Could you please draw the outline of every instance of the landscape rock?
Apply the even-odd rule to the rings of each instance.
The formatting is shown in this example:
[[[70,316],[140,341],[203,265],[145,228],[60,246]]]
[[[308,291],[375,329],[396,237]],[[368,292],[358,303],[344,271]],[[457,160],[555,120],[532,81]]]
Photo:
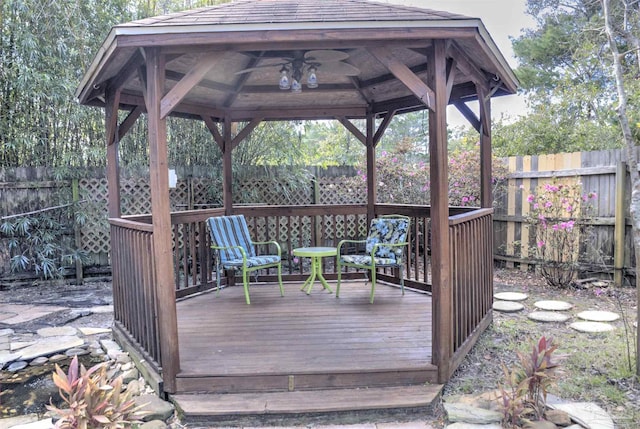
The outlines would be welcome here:
[[[39,420],[34,422],[17,425],[15,426],[11,426],[11,429],[53,429],[54,425],[51,418],[47,418],[49,419]]]
[[[39,415],[34,413],[32,414],[28,414],[24,415],[0,419],[0,429],[5,429],[12,428],[19,425],[23,425],[29,423],[35,422],[39,420]]]
[[[78,347],[84,345],[84,340],[76,336],[61,336],[59,337],[47,337],[30,346],[20,350],[21,359],[26,360],[31,360],[41,356],[46,356],[65,351],[71,348]]]
[[[594,429],[614,429],[615,427],[613,420],[605,410],[593,403],[585,403],[577,403],[555,404],[554,408],[566,411],[571,416],[572,420],[587,428]]]
[[[20,358],[20,353],[12,353],[4,351],[0,351],[0,369],[1,369],[7,364],[16,360]]]
[[[136,368],[132,368],[132,369],[125,371],[122,373],[123,383],[125,383],[126,384],[138,379],[139,375],[140,375],[138,370]]]
[[[54,337],[77,336],[77,329],[71,326],[59,326],[57,327],[50,327],[42,328],[37,330],[37,334],[42,337]]]
[[[460,422],[456,422],[447,426],[446,425],[446,429],[502,429],[502,425],[497,423],[485,424],[480,424]]]
[[[526,422],[523,427],[523,429],[557,429],[557,426],[553,423],[549,421],[543,421],[536,421]]]
[[[63,354],[56,354],[50,357],[49,356],[49,361],[53,363],[55,363],[68,359],[68,356],[67,356]]]
[[[167,424],[164,422],[160,420],[153,420],[148,422],[144,423],[140,426],[140,429],[164,429],[168,428]]]
[[[556,409],[552,409],[545,412],[545,418],[550,421],[559,426],[563,426],[563,427],[571,425],[572,421],[568,413],[562,410]]]
[[[107,328],[101,328],[83,327],[78,328],[78,329],[83,335],[88,336],[94,335],[101,334],[111,333],[111,329]]]
[[[82,356],[90,353],[89,352],[89,351],[85,349],[81,348],[73,348],[66,350],[65,355],[70,356],[68,357],[78,356]]]
[[[490,410],[474,407],[466,404],[458,403],[444,403],[444,407],[447,412],[449,421],[454,422],[462,422],[480,424],[484,424],[499,423],[502,419],[502,414],[498,412]]]
[[[165,421],[171,417],[174,411],[174,407],[171,403],[164,401],[155,395],[142,395],[134,398],[134,401],[137,407],[142,406],[142,411],[147,413],[142,420],[146,422],[154,420],[160,420]]]

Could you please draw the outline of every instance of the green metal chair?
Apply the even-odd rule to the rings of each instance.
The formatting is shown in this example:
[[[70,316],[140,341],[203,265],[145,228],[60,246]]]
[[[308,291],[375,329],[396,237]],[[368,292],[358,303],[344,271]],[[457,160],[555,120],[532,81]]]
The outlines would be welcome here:
[[[335,297],[339,297],[341,282],[342,267],[352,267],[369,270],[371,281],[370,303],[374,303],[374,298],[376,283],[376,274],[377,268],[390,267],[400,269],[401,289],[404,296],[404,282],[403,269],[405,258],[405,250],[409,244],[410,217],[399,215],[385,215],[372,220],[367,240],[343,240],[339,242],[337,249],[338,253],[337,264],[338,277]],[[343,247],[348,244],[365,244],[365,254],[344,254]]]
[[[266,268],[277,267],[278,279],[281,296],[285,296],[281,276],[281,249],[277,241],[255,242],[251,240],[245,217],[241,215],[228,216],[210,217],[208,221],[212,243],[211,248],[219,254],[216,259],[217,279],[217,290],[220,291],[220,280],[222,269],[242,269],[243,284],[246,303],[250,305],[249,286],[249,273]],[[265,255],[258,255],[255,248],[256,245],[273,245],[277,250],[277,254]]]

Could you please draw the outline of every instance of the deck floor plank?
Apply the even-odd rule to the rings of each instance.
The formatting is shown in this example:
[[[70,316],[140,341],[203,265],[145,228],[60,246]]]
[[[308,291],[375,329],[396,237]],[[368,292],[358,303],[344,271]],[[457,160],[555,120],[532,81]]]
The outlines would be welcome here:
[[[250,375],[266,376],[288,374],[365,374],[377,371],[397,371],[412,372],[436,369],[432,364],[432,320],[431,297],[424,293],[407,290],[404,297],[398,288],[382,284],[377,285],[375,304],[368,304],[370,286],[361,281],[343,282],[340,299],[314,285],[310,296],[300,291],[300,283],[285,283],[285,297],[280,297],[277,285],[273,284],[251,286],[251,305],[245,304],[242,286],[238,286],[189,298],[178,302],[178,322],[181,371],[178,378],[219,377]]]

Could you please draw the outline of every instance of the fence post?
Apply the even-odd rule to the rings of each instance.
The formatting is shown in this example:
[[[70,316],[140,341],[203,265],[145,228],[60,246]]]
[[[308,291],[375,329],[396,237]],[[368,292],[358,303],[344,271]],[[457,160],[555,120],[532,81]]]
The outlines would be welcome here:
[[[72,180],[72,200],[74,204],[74,230],[75,246],[78,251],[82,245],[82,240],[81,233],[79,225],[75,221],[75,210],[77,209],[76,205],[78,204],[79,200],[79,181],[77,178]],[[83,284],[83,268],[81,260],[76,258],[75,264],[76,274],[76,284],[80,285]]]
[[[614,283],[616,287],[622,287],[624,279],[625,241],[626,218],[625,213],[625,200],[626,162],[618,162],[616,171],[615,207],[614,253]]]

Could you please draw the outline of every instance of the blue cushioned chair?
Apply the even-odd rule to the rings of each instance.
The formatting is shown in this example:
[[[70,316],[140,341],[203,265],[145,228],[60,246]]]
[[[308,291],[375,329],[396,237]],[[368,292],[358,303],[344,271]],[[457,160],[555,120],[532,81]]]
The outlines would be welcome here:
[[[281,250],[277,241],[255,242],[251,240],[245,217],[241,215],[228,216],[210,217],[208,221],[212,243],[211,247],[218,253],[216,261],[218,292],[220,288],[221,267],[228,269],[241,269],[246,303],[250,305],[249,286],[249,273],[265,268],[277,267],[278,278],[281,296],[285,296],[281,276]],[[257,255],[254,245],[265,245],[270,243],[278,250],[276,255]]]
[[[339,297],[342,267],[354,267],[369,270],[371,279],[370,303],[373,304],[376,284],[376,269],[384,267],[399,268],[400,274],[402,294],[404,295],[404,282],[403,269],[405,258],[405,250],[408,245],[410,218],[405,216],[397,215],[385,215],[372,220],[367,240],[343,240],[339,242],[338,247],[337,269],[338,273],[336,292],[336,297]],[[343,247],[347,244],[365,244],[365,254],[344,254]]]

